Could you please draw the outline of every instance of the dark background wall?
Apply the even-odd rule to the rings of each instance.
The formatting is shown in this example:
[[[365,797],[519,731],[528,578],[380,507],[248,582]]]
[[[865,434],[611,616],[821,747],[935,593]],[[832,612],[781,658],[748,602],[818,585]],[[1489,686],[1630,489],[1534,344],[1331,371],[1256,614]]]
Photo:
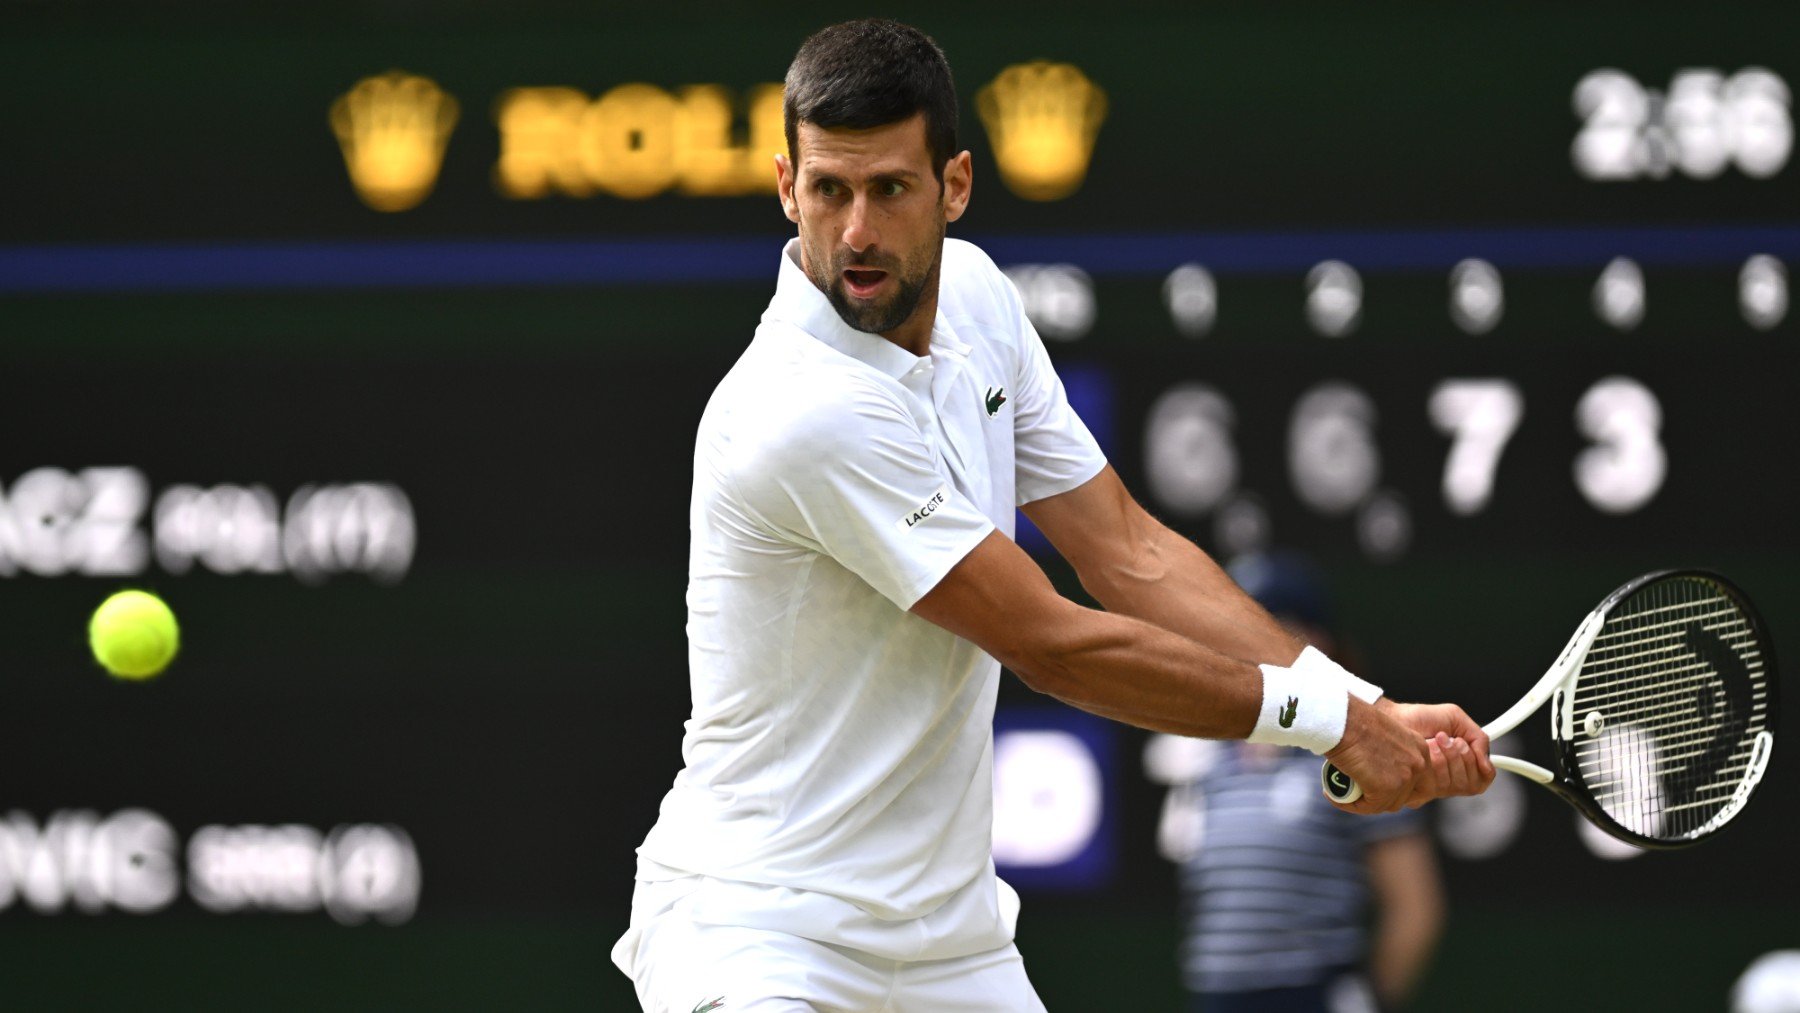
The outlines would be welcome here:
[[[779,78],[800,38],[842,10],[714,5],[632,9],[533,2],[506,5],[330,3],[272,14],[219,5],[9,4],[0,26],[0,828],[0,995],[15,1005],[629,1007],[629,988],[605,956],[626,918],[633,850],[676,768],[686,699],[682,628],[688,465],[695,419],[765,305],[785,223],[769,195],[509,199],[495,192],[496,102],[511,87],[719,84],[737,98]],[[1621,580],[1661,565],[1711,565],[1747,587],[1783,642],[1796,609],[1794,323],[1743,311],[1747,258],[1800,254],[1796,169],[1688,171],[1713,111],[1668,116],[1663,94],[1682,70],[1763,68],[1793,82],[1795,16],[1760,7],[1649,5],[1469,10],[1222,5],[1189,11],[1120,4],[908,10],[948,50],[963,93],[963,142],[976,154],[977,200],[957,229],[1007,265],[1074,265],[1021,276],[1061,369],[1124,477],[1151,508],[1219,554],[1261,539],[1310,551],[1325,567],[1342,627],[1389,690],[1497,714],[1550,659],[1581,614]],[[1751,956],[1795,942],[1790,755],[1778,749],[1762,798],[1727,835],[1691,853],[1599,859],[1548,795],[1526,795],[1522,831],[1495,858],[1448,860],[1455,910],[1445,952],[1421,999],[1505,1010],[1579,996],[1592,1008],[1713,1008]],[[1174,880],[1152,843],[1162,789],[1143,774],[1139,733],[1110,736],[1112,867],[1084,888],[1028,891],[1020,942],[1052,1009],[1173,1002]],[[973,95],[1007,66],[1039,58],[1075,63],[1108,97],[1086,181],[1065,200],[1028,202],[1003,186]],[[358,201],[327,119],[332,102],[360,79],[392,68],[429,76],[461,105],[434,192],[413,210],[382,214]],[[154,684],[114,683],[86,658],[84,617],[108,591],[127,584],[159,590],[184,620],[183,657]],[[1443,382],[1506,380],[1521,409],[1478,512],[1457,513],[1442,488],[1457,436],[1429,407]],[[1645,146],[1640,179],[1595,181],[1572,164],[1578,81],[1609,66],[1658,92],[1629,142]],[[1309,271],[1334,258],[1356,270],[1362,308],[1349,335],[1326,338],[1308,323]],[[1504,312],[1492,329],[1467,334],[1449,312],[1453,267],[1480,257],[1503,277]],[[1215,283],[1216,319],[1203,338],[1185,334],[1166,304],[1170,271],[1202,264]],[[1628,513],[1596,508],[1574,476],[1598,441],[1604,468],[1654,489]],[[1613,377],[1652,397],[1606,436],[1577,417],[1584,396]],[[1596,311],[1596,283],[1617,256],[1639,268],[1614,277],[1615,308],[1642,293],[1642,321],[1622,329]],[[1581,953],[1580,965],[1495,975],[1495,955]],[[1041,702],[1009,680],[1003,708]],[[150,811],[167,834],[120,816]]]

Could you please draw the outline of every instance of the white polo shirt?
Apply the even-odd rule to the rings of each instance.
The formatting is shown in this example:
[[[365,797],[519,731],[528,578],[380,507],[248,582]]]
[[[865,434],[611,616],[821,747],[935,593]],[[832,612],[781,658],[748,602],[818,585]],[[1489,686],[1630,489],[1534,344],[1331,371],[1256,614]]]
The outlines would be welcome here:
[[[938,310],[927,358],[846,325],[800,267],[797,239],[781,257],[776,293],[747,350],[714,392],[700,423],[694,464],[687,627],[693,708],[683,741],[684,764],[640,853],[639,879],[706,878],[688,906],[696,920],[775,929],[899,960],[934,959],[990,950],[1011,941],[1018,899],[993,873],[992,838],[992,719],[1000,666],[976,646],[906,611],[992,530],[1013,535],[1015,506],[1075,488],[1096,475],[1106,462],[1073,410],[1010,281],[973,245],[952,239],[944,243]]]

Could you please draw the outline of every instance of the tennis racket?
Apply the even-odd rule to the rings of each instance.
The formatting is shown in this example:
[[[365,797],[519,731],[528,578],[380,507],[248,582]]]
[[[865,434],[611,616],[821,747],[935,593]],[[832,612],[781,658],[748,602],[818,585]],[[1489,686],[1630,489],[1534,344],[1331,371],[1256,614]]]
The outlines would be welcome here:
[[[1684,848],[1717,833],[1741,811],[1768,767],[1777,713],[1777,670],[1772,646],[1760,617],[1742,591],[1718,574],[1700,570],[1669,570],[1642,575],[1614,591],[1586,617],[1548,671],[1521,700],[1483,729],[1493,739],[1511,731],[1548,701],[1555,771],[1513,757],[1491,756],[1494,767],[1544,785],[1613,837],[1646,848]],[[1363,794],[1355,781],[1327,761],[1321,773],[1325,794],[1335,802],[1351,803]]]

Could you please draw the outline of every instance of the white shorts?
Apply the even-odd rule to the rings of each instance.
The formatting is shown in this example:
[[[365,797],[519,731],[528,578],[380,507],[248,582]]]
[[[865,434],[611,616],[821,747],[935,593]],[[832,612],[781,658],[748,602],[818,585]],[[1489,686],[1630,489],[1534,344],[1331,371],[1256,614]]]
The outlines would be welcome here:
[[[1021,956],[1013,944],[977,954],[940,960],[896,961],[778,931],[699,923],[685,916],[677,903],[696,887],[688,880],[637,883],[631,926],[612,951],[612,959],[632,980],[645,1013],[790,1013],[794,1011],[878,1013],[1044,1013],[1044,1007],[1027,978]]]

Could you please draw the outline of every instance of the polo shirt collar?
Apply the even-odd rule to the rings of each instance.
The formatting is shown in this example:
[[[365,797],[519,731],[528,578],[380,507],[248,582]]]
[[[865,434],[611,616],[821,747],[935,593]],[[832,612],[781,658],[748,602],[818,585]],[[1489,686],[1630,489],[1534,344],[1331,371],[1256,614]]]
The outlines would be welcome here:
[[[800,241],[796,237],[785,245],[781,259],[776,292],[764,316],[793,324],[833,349],[860,361],[895,379],[899,379],[921,363],[921,359],[878,334],[860,331],[846,324],[826,296],[813,282],[800,265]]]

